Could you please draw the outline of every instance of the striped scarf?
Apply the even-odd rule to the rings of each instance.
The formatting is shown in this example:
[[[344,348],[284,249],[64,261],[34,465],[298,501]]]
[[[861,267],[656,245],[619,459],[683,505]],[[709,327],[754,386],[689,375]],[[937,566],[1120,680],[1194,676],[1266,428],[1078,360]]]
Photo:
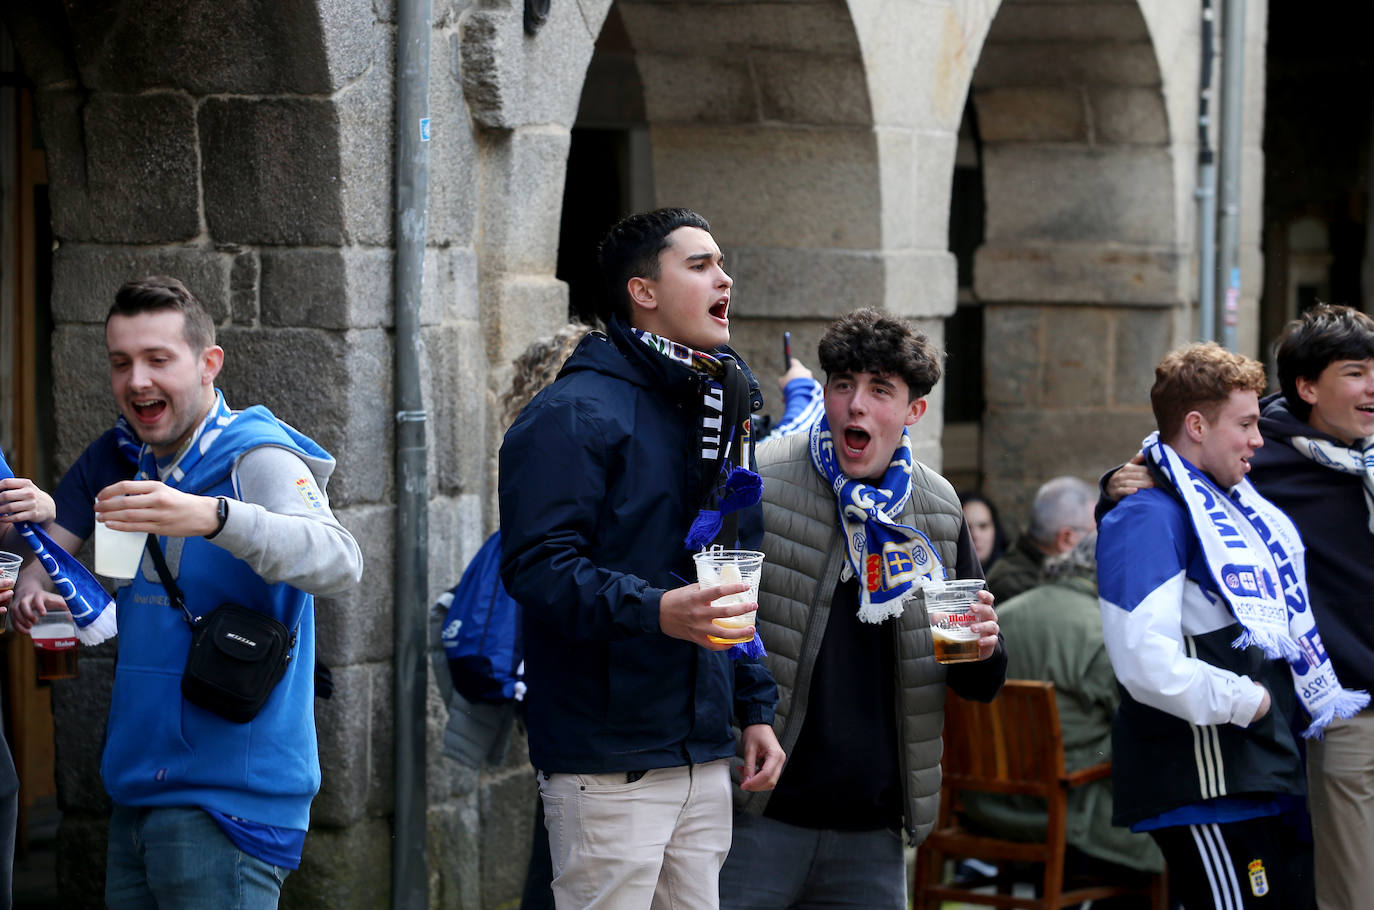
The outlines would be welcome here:
[[[749,388],[742,371],[732,359],[698,351],[688,346],[633,327],[630,332],[651,349],[699,375],[702,389],[702,404],[699,418],[698,449],[702,463],[699,508],[684,541],[684,546],[693,553],[715,542],[729,549],[735,545],[736,531],[733,513],[760,502],[763,480],[749,466],[752,460]]]

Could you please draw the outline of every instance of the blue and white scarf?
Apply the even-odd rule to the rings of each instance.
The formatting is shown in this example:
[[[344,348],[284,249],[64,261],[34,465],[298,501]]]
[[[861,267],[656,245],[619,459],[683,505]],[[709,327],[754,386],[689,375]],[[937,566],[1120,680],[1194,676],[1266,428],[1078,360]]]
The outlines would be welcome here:
[[[874,623],[903,615],[905,602],[925,581],[944,581],[947,574],[931,542],[923,532],[898,521],[911,494],[911,471],[913,462],[906,428],[881,481],[876,485],[844,475],[835,456],[833,437],[826,417],[822,416],[810,429],[809,439],[811,459],[820,476],[832,486],[846,542],[849,567],[860,580],[860,621]]]
[[[1303,543],[1297,529],[1282,511],[1261,496],[1244,477],[1229,493],[1153,434],[1141,444],[1148,460],[1157,466],[1182,497],[1203,552],[1208,570],[1244,632],[1231,643],[1236,649],[1257,645],[1272,659],[1284,659],[1289,665],[1296,693],[1313,722],[1302,735],[1320,738],[1323,730],[1335,717],[1350,718],[1369,704],[1369,694],[1361,690],[1343,690],[1327,657],[1308,601]]]
[[[143,446],[138,461],[139,469],[136,480],[158,480],[174,488],[179,488],[185,477],[192,472],[197,463],[207,454],[224,429],[235,419],[238,413],[229,408],[221,391],[215,389],[216,400],[190,438],[167,465],[159,469],[156,457],[150,447]]]
[[[121,415],[116,420],[113,429],[116,446],[120,454],[132,464],[136,466],[139,462],[142,444],[126,419]]]
[[[115,611],[113,601],[92,573],[73,556],[53,541],[40,526],[29,522],[21,521],[13,524],[51,578],[56,592],[65,600],[77,627],[78,638],[83,644],[95,646],[116,633]],[[0,480],[15,476],[0,452]]]
[[[730,516],[759,502],[762,495],[762,478],[749,468],[752,450],[749,387],[743,373],[733,359],[701,351],[641,329],[631,328],[630,333],[661,356],[691,371],[699,378],[702,397],[698,420],[697,447],[701,465],[698,510],[684,539],[684,547],[693,553],[715,544],[734,547],[738,523]],[[767,653],[757,633],[754,638],[728,648],[731,659],[766,657]]]
[[[1299,453],[1320,464],[1340,472],[1359,476],[1362,481],[1364,496],[1369,516],[1367,526],[1370,532],[1374,534],[1374,437],[1355,440],[1354,446],[1344,446],[1328,440],[1312,437],[1294,436],[1289,439],[1292,447]]]

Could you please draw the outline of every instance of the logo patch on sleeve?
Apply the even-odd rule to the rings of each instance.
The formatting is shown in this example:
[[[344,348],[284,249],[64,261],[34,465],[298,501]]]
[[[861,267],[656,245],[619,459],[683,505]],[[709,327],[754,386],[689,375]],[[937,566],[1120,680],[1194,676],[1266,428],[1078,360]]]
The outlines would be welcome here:
[[[302,476],[295,481],[296,488],[308,508],[319,510],[324,508],[323,498],[311,478]]]
[[[1266,872],[1261,860],[1255,859],[1248,864],[1247,868],[1251,891],[1255,897],[1264,897],[1269,891]]]

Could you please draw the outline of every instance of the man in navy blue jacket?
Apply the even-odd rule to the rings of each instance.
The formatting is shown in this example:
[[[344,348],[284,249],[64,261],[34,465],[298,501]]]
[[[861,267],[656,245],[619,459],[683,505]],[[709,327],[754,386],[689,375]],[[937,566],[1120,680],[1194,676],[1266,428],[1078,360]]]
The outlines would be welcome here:
[[[1251,479],[1258,489],[1290,516],[1305,540],[1309,593],[1322,638],[1337,675],[1347,687],[1374,692],[1374,318],[1348,307],[1317,306],[1286,328],[1276,352],[1280,392],[1263,399],[1260,429],[1268,444],[1255,455]],[[1313,825],[1318,906],[1323,910],[1352,910],[1367,906],[1374,891],[1374,764],[1374,713],[1366,709],[1351,719],[1333,721],[1322,738],[1308,742],[1309,804]]]
[[[600,316],[607,331],[585,337],[556,380],[523,411],[505,437],[500,456],[502,575],[509,593],[523,605],[530,762],[537,768],[551,847],[558,907],[716,907],[718,874],[731,840],[729,759],[735,751],[732,721],[742,729],[745,757],[741,787],[768,790],[777,780],[784,757],[771,728],[777,688],[760,662],[731,659],[711,637],[749,639],[753,629],[727,634],[712,621],[750,611],[755,605],[712,606],[712,600],[747,589],[740,583],[703,588],[693,583],[692,553],[701,543],[757,545],[757,540],[738,541],[736,528],[758,527],[720,495],[750,481],[749,414],[759,399],[754,379],[727,346],[732,281],[704,218],[679,208],[632,216],[613,227],[601,247],[601,269],[609,290]]]

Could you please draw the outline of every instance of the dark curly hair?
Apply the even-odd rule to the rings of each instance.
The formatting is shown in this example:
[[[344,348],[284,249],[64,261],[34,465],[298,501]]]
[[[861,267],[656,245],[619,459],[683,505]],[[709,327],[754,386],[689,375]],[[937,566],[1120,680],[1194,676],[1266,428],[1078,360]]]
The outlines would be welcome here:
[[[1277,343],[1276,360],[1279,385],[1291,414],[1304,421],[1310,418],[1311,405],[1302,399],[1297,390],[1297,379],[1316,380],[1330,363],[1340,360],[1364,360],[1374,358],[1374,318],[1350,307],[1319,304],[1286,326]]]
[[[840,373],[868,373],[901,377],[908,386],[910,401],[926,396],[941,377],[944,355],[925,335],[904,321],[872,308],[861,308],[842,317],[828,328],[818,346],[819,364],[828,377]]]
[[[635,277],[654,279],[659,278],[659,255],[669,246],[668,235],[682,227],[694,227],[709,232],[709,223],[701,215],[684,208],[665,208],[650,212],[631,215],[623,219],[610,229],[599,245],[598,260],[606,292],[603,304],[594,312],[576,314],[581,318],[608,322],[611,315],[617,315],[626,322],[630,321],[632,304],[627,291],[628,280]]]

